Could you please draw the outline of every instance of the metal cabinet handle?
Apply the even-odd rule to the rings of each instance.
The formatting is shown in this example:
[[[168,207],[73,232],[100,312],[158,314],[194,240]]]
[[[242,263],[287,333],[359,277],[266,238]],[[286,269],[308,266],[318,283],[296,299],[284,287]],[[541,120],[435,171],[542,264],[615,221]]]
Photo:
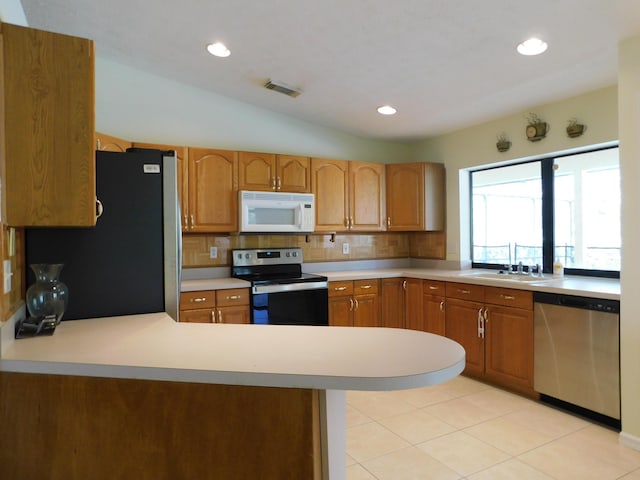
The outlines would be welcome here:
[[[391,225],[391,218],[389,217],[387,217],[387,227],[390,227]]]
[[[271,186],[272,190],[276,190],[276,178],[274,177],[272,177],[271,182]]]
[[[223,323],[222,311],[219,308],[218,311],[218,323]]]
[[[281,189],[281,179],[278,175],[276,183],[276,189],[279,190]]]
[[[439,290],[440,288],[441,287],[431,286],[430,284],[429,289],[430,290]]]
[[[355,305],[354,311],[355,309],[356,311],[359,307],[359,303],[357,299],[354,299]]]
[[[212,323],[216,323],[215,315],[215,311],[213,309],[211,312],[211,321]]]
[[[194,216],[192,213],[190,216],[190,228],[193,228],[195,223],[194,220]]]
[[[350,311],[353,311],[354,307],[354,299],[352,298],[349,299],[350,303]]]
[[[463,294],[470,294],[471,292],[470,290],[464,289],[457,289],[457,292]]]
[[[405,291],[407,287],[407,281],[405,280],[404,279],[402,283],[402,287]]]
[[[190,302],[195,303],[193,302],[198,303],[206,301],[208,299],[205,297],[196,297],[198,298],[194,298],[190,299]]]
[[[188,229],[189,225],[188,215],[186,213],[184,216],[183,224],[184,228]]]
[[[349,229],[352,229],[354,224],[353,218],[351,215],[349,218]]]
[[[364,286],[360,286],[359,288],[364,289],[369,289],[373,287],[370,285],[362,285]]]
[[[500,294],[500,296],[502,299],[509,300],[514,300],[517,298],[514,296],[510,295]]]
[[[239,295],[233,295],[225,297],[227,298],[225,299],[229,300],[237,300],[241,299],[241,296]]]
[[[102,202],[96,198],[96,219],[101,217],[104,211],[104,208]]]
[[[485,318],[481,307],[478,312],[477,325],[478,323],[478,338],[484,339],[484,322]]]
[[[440,311],[443,312],[444,312],[444,301],[441,301],[440,304]]]
[[[345,286],[342,286],[338,287],[334,287],[334,290],[337,291],[343,291],[347,289],[347,287]]]

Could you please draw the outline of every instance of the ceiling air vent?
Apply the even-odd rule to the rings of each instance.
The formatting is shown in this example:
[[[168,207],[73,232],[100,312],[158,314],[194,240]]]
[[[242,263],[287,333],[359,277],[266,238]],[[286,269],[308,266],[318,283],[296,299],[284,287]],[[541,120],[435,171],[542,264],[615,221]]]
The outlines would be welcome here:
[[[287,85],[281,82],[277,82],[273,80],[268,80],[264,86],[268,89],[287,95],[294,98],[300,95],[302,91],[293,87]]]

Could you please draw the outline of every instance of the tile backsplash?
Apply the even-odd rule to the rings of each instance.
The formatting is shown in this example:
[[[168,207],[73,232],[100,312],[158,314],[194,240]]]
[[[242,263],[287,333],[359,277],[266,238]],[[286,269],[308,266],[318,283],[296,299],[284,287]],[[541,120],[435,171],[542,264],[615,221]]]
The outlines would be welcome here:
[[[235,235],[183,234],[183,268],[231,266],[231,250],[241,248],[280,247],[302,247],[304,262],[316,262],[402,258],[412,258],[445,259],[445,249],[444,232],[426,232],[412,233],[384,232],[386,233],[351,234],[271,235]],[[217,247],[217,258],[210,258],[211,247]],[[342,253],[344,243],[349,243],[349,254]]]

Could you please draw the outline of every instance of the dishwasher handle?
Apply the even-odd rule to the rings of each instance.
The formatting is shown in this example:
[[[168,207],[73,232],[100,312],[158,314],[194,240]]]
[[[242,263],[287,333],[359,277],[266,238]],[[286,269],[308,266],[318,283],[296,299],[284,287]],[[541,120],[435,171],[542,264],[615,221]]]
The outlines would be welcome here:
[[[558,294],[542,292],[534,292],[534,303],[542,303],[568,307],[573,308],[619,314],[620,312],[620,302],[617,300],[605,299],[601,299],[571,295]]]

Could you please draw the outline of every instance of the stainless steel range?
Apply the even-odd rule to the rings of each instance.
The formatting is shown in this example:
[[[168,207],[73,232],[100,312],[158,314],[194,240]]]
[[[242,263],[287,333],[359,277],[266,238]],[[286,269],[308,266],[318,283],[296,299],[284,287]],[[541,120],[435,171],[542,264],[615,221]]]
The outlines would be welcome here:
[[[328,279],[324,276],[302,273],[302,250],[298,248],[274,248],[272,249],[245,249],[233,250],[232,277],[238,278],[251,282],[251,322],[255,324],[305,325],[328,325]]]

